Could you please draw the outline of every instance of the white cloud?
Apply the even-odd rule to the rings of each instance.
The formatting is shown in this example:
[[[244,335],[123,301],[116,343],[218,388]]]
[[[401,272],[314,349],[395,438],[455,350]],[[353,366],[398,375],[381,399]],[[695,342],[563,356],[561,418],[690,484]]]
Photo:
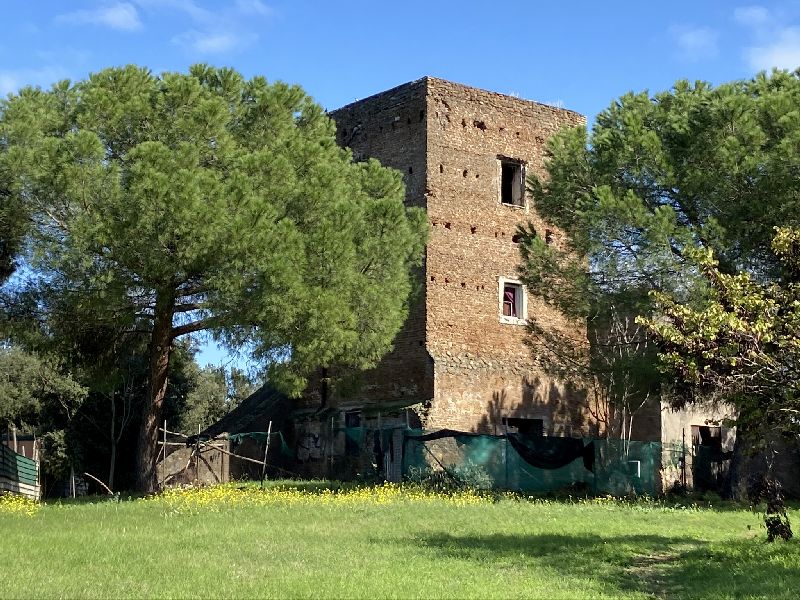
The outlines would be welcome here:
[[[236,4],[238,11],[246,15],[272,16],[273,12],[272,9],[259,0],[237,0]]]
[[[174,37],[172,41],[177,44],[187,49],[200,54],[216,54],[228,52],[250,44],[254,39],[253,34],[238,34],[228,31],[202,31],[190,30]]]
[[[184,13],[191,19],[196,22],[205,23],[213,23],[216,17],[215,13],[200,6],[193,0],[134,0],[141,8],[157,10],[162,9],[170,9],[179,11]]]
[[[194,26],[172,37],[172,42],[190,52],[204,55],[229,53],[254,43],[259,37],[251,29],[251,22],[254,17],[267,17],[273,14],[272,9],[260,0],[237,0],[218,10],[210,10],[203,7],[195,0],[133,0],[142,10],[149,11],[170,10],[183,13]]]
[[[741,25],[753,27],[762,27],[768,24],[771,20],[770,12],[764,6],[752,5],[754,6],[739,7],[734,10],[734,19]]]
[[[142,24],[135,6],[127,2],[120,2],[101,6],[95,9],[80,10],[56,16],[56,21],[64,23],[81,24],[89,24],[103,26],[122,31],[135,31],[142,28]]]
[[[718,40],[719,36],[718,32],[708,27],[681,26],[671,27],[670,31],[677,46],[681,58],[692,61],[713,58],[718,54]]]
[[[785,10],[769,10],[759,5],[737,8],[734,12],[734,19],[741,25],[750,30],[752,40],[742,51],[742,56],[749,67],[755,70],[769,70],[773,68],[793,70],[800,67],[800,27],[791,22],[797,19],[797,15],[788,14]]]
[[[774,41],[765,45],[750,46],[744,50],[744,55],[750,67],[756,70],[768,70],[774,67],[782,69],[793,70],[800,67],[800,28],[791,27],[778,30]]]

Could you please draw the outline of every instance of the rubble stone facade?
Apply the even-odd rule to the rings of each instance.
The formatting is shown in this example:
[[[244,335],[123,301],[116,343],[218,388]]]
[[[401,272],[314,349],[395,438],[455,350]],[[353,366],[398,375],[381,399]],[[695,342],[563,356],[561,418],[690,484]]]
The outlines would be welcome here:
[[[422,404],[418,415],[426,427],[501,434],[507,427],[525,426],[521,419],[534,420],[546,435],[593,435],[585,397],[565,384],[551,379],[536,368],[525,340],[524,318],[530,315],[542,316],[555,327],[565,327],[562,317],[528,294],[516,282],[519,253],[515,233],[519,225],[530,223],[550,243],[561,244],[561,233],[538,217],[524,191],[524,177],[529,173],[542,174],[547,139],[561,128],[585,124],[585,118],[576,112],[427,77],[342,107],[330,114],[337,126],[337,141],[352,150],[356,160],[373,158],[404,173],[408,205],[426,208],[430,226],[430,236],[423,269],[419,276],[423,285],[392,351],[377,368],[366,374],[356,393],[334,393],[331,403],[341,409]]]

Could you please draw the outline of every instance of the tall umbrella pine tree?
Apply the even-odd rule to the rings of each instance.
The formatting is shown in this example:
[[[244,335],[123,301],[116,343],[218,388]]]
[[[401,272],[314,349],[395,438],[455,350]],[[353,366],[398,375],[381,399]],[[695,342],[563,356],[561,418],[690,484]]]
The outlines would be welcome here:
[[[405,317],[411,286],[411,268],[421,260],[426,232],[424,214],[404,207],[401,175],[372,162],[353,163],[349,152],[336,146],[332,121],[300,88],[255,77],[246,81],[234,70],[197,65],[188,74],[166,73],[160,76],[136,66],[105,70],[77,83],[61,82],[48,91],[26,88],[0,104],[0,165],[10,197],[21,202],[32,219],[24,256],[34,273],[37,293],[54,297],[70,295],[79,314],[140,330],[149,336],[149,391],[139,436],[138,486],[143,492],[154,489],[158,424],[169,374],[170,350],[174,339],[207,330],[230,345],[251,344],[257,356],[271,363],[274,379],[298,393],[311,369],[333,363],[368,368],[386,352]]]

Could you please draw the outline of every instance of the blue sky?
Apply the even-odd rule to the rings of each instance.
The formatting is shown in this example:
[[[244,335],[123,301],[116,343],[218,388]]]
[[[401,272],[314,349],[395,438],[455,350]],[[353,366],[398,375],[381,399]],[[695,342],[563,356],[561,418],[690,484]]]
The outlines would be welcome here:
[[[412,0],[401,2],[362,1],[242,0],[219,1],[201,0],[6,0],[3,4],[3,34],[0,38],[0,94],[4,95],[28,84],[46,86],[62,78],[79,79],[104,67],[132,63],[146,65],[155,71],[184,70],[196,61],[234,67],[247,76],[258,74],[302,85],[324,108],[331,109],[424,75],[432,75],[499,92],[564,106],[592,118],[616,97],[628,91],[668,89],[677,79],[701,79],[716,83],[747,77],[771,67],[794,69],[800,66],[800,2],[673,1],[669,2],[572,1],[546,2],[507,0],[503,2]],[[198,358],[203,362],[220,360],[220,353],[209,349]]]

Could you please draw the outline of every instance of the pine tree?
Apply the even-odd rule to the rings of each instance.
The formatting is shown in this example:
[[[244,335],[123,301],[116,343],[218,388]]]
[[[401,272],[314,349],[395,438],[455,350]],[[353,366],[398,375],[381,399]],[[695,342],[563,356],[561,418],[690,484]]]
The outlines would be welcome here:
[[[236,71],[197,65],[187,74],[167,73],[157,76],[137,66],[105,70],[73,84],[63,81],[48,91],[26,88],[0,103],[0,173],[10,198],[22,205],[32,221],[23,256],[36,276],[32,290],[43,302],[75,308],[74,329],[79,330],[83,318],[133,330],[143,329],[149,338],[149,392],[139,436],[138,487],[145,492],[154,489],[157,430],[169,374],[170,350],[175,339],[207,330],[229,346],[251,345],[256,357],[271,365],[271,378],[297,394],[313,367],[337,363],[362,368],[372,366],[387,351],[406,314],[406,303],[411,287],[410,268],[421,259],[425,235],[424,214],[404,207],[401,175],[374,162],[353,163],[349,152],[336,146],[332,121],[300,88],[255,77],[246,81]]]

